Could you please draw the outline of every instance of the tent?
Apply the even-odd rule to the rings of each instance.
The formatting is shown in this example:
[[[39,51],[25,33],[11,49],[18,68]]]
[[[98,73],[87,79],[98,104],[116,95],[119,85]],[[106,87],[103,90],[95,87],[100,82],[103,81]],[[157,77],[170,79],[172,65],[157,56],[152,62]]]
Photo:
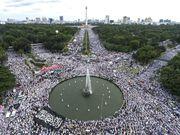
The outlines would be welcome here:
[[[39,71],[42,73],[44,73],[52,70],[56,70],[63,69],[63,66],[61,65],[51,65],[53,66],[45,67],[46,66],[42,67],[43,68]]]

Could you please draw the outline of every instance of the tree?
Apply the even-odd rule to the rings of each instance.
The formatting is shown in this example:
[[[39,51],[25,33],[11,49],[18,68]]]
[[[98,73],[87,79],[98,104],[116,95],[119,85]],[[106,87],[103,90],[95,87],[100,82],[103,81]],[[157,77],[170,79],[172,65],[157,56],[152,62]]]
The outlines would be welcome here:
[[[126,40],[124,36],[116,35],[114,36],[113,36],[111,41],[109,42],[116,44],[125,45]]]
[[[6,91],[14,87],[15,85],[15,78],[13,74],[8,70],[8,68],[1,66],[0,67],[0,99],[1,99],[1,95]],[[1,103],[1,100],[0,101]]]
[[[30,42],[31,40],[31,43],[38,43],[38,39],[37,35],[30,33],[28,33],[26,37]]]
[[[15,51],[19,51],[21,49],[26,53],[31,51],[31,48],[30,41],[25,38],[22,37],[15,40],[17,41],[14,42],[14,46],[13,46]]]
[[[11,35],[4,35],[3,38],[3,42],[5,42],[8,46],[12,46],[14,41],[15,41],[15,37]]]
[[[37,43],[42,42],[40,43],[46,44],[45,47],[50,50],[53,51],[63,51],[64,45],[65,44],[69,43],[68,42],[77,31],[79,29],[72,27],[66,27],[62,25],[54,25],[48,26],[50,25],[34,24],[25,24],[27,25],[19,24],[7,24],[5,25],[0,25],[0,42],[2,41],[4,46],[2,47],[6,47],[6,50],[9,46],[13,46],[15,51],[17,51],[20,49],[21,49],[26,53],[31,51],[30,43]],[[59,30],[59,33],[57,34],[56,35],[55,30]]]
[[[133,57],[138,61],[143,64],[147,64],[148,63],[159,55],[154,47],[149,45],[147,45],[139,49],[138,50],[134,56]]]
[[[131,40],[130,43],[131,49],[134,50],[138,49],[140,46],[140,41],[135,39],[136,40]]]
[[[67,44],[63,49],[64,52],[68,52],[68,49]]]
[[[21,49],[19,49],[18,52],[22,57],[22,54],[25,52]]]
[[[6,54],[4,50],[0,44],[0,64],[2,65],[4,60],[6,59]]]
[[[160,80],[165,88],[166,88],[173,94],[180,97],[180,52],[179,54],[175,56],[172,60],[168,62],[168,65],[162,68],[160,72]]]

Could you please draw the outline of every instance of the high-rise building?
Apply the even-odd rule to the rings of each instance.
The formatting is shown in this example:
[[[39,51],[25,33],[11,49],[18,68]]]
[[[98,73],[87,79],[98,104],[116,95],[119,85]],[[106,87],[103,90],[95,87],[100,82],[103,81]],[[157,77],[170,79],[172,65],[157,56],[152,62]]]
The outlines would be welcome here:
[[[65,17],[61,16],[58,18],[60,19],[60,23],[63,23],[64,22],[64,18]]]
[[[145,18],[144,22],[145,20],[145,24],[152,24],[153,21],[151,17],[147,17],[149,18]]]
[[[171,20],[167,19],[163,20],[165,19],[160,19],[159,22],[159,24],[171,24]]]
[[[48,21],[46,17],[42,17],[42,22],[45,23]]]
[[[41,23],[41,20],[38,16],[35,20],[36,23]]]
[[[27,23],[29,20],[29,18],[27,16],[26,19]]]
[[[49,23],[52,24],[54,20],[53,18],[49,18]]]
[[[114,20],[110,20],[110,23],[113,24],[114,22]]]
[[[161,19],[160,18],[159,23],[163,23],[164,21],[165,20]]]
[[[123,19],[123,23],[125,24],[129,24],[130,22],[130,17],[124,16]]]
[[[110,22],[110,17],[111,16],[107,15],[105,17],[105,24],[109,24]]]
[[[141,19],[139,17],[137,20],[137,24],[140,24],[141,23]]]

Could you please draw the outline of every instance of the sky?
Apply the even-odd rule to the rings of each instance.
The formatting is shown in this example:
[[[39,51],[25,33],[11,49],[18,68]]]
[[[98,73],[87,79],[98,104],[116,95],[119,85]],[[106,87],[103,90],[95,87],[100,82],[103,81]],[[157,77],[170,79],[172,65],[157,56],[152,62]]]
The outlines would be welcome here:
[[[5,20],[9,18],[20,20],[25,20],[26,17],[33,19],[37,17],[47,17],[47,18],[51,17],[55,19],[59,19],[59,16],[64,16],[64,20],[75,20],[79,19],[84,20],[85,16],[85,6],[88,5],[88,19],[104,19],[105,15],[109,15],[111,19],[117,20],[122,18],[123,16],[127,16],[136,21],[138,17],[139,18],[143,19],[147,17],[151,17],[154,21],[158,21],[160,19],[170,19],[174,21],[180,22],[180,0],[0,0],[0,20]]]

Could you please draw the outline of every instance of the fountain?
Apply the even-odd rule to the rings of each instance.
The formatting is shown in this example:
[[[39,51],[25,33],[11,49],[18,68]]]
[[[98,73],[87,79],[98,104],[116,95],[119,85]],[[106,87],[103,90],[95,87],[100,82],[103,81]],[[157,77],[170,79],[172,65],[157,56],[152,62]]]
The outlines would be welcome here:
[[[105,118],[111,116],[122,107],[123,103],[123,95],[120,90],[118,86],[104,78],[102,78],[91,75],[90,70],[91,69],[86,68],[85,75],[83,76],[78,76],[70,78],[64,81],[62,81],[54,87],[50,93],[49,98],[49,104],[52,110],[58,114],[65,117],[66,118],[74,120],[74,119],[79,120],[97,120]]]
[[[86,80],[85,88],[83,90],[83,95],[86,96],[90,96],[92,93],[91,81],[89,71],[89,69],[87,69]]]

